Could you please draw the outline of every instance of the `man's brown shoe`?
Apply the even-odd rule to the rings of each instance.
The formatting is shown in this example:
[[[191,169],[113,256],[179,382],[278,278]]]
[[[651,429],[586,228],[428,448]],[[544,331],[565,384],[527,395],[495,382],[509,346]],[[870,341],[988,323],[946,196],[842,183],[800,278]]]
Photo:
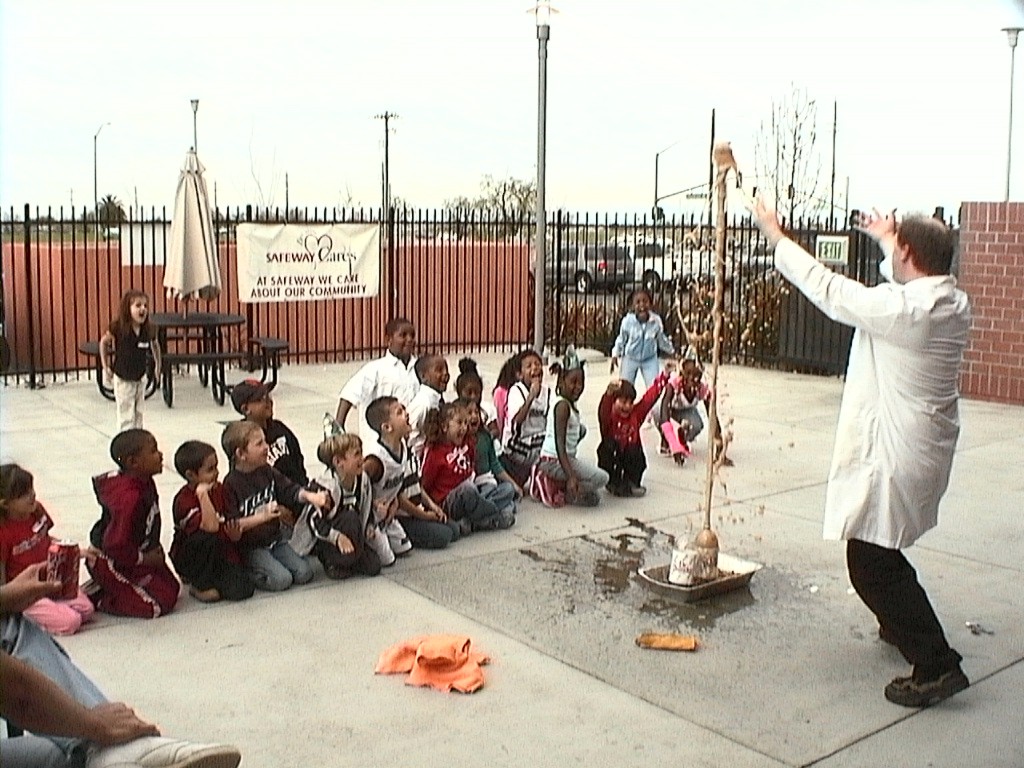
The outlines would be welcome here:
[[[960,668],[958,667],[933,680],[922,682],[914,681],[913,677],[900,677],[895,679],[885,687],[885,696],[888,701],[906,707],[927,707],[939,702],[969,687],[969,681]]]

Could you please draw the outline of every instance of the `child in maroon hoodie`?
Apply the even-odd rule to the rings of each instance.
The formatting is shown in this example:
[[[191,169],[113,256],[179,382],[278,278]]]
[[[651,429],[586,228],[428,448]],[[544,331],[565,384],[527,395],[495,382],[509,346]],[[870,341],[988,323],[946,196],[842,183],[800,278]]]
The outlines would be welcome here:
[[[658,400],[669,375],[664,371],[655,378],[641,400],[636,402],[636,391],[633,384],[625,380],[613,380],[599,403],[598,419],[602,438],[597,450],[598,466],[609,474],[608,491],[618,497],[644,496],[646,490],[641,483],[647,464],[640,436],[640,428],[646,416]]]
[[[87,564],[98,591],[86,590],[98,610],[112,614],[144,618],[156,618],[170,612],[177,602],[180,584],[167,565],[160,541],[161,522],[158,496],[153,477],[163,470],[163,456],[152,433],[141,429],[128,429],[115,436],[110,447],[110,455],[120,469],[93,478],[94,491],[102,510],[101,518],[92,528],[90,538],[93,548],[87,554]]]

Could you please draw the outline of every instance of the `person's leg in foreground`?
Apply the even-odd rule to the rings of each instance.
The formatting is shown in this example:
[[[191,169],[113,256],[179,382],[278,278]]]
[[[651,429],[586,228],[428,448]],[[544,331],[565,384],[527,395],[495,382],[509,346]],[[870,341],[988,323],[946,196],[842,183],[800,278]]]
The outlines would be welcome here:
[[[76,667],[61,647],[45,632],[29,620],[15,614],[3,617],[0,627],[0,681],[3,691],[0,713],[11,723],[44,736],[20,737],[0,740],[0,764],[6,767],[38,765],[101,768],[140,766],[147,768],[235,768],[241,760],[239,750],[227,745],[197,744],[181,740],[158,737],[158,728],[142,721],[124,704],[109,702],[90,679]]]

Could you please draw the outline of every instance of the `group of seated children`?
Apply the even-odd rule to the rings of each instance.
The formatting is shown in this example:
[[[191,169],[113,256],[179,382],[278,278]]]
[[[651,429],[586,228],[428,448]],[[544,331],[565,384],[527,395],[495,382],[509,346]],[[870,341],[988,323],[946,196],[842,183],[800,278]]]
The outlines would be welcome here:
[[[173,610],[183,581],[195,599],[206,602],[247,599],[257,590],[280,591],[314,578],[310,557],[315,555],[329,579],[375,574],[415,547],[438,550],[473,532],[506,529],[514,525],[525,486],[534,498],[550,506],[599,504],[601,486],[616,496],[640,496],[646,463],[639,428],[666,386],[662,416],[685,446],[703,426],[694,406],[709,397],[695,362],[684,362],[680,374],[659,373],[638,403],[633,383],[616,379],[602,398],[598,416],[601,433],[597,467],[577,456],[586,431],[577,406],[585,384],[584,366],[572,348],[551,369],[558,375],[554,394],[543,384],[544,366],[538,352],[526,348],[505,362],[495,388],[493,409],[482,402],[483,382],[473,359],[460,360],[454,402],[443,401],[450,377],[445,359],[436,354],[412,357],[415,333],[410,322],[398,318],[387,325],[388,352],[364,366],[344,385],[336,418],[326,420],[327,434],[316,452],[326,470],[312,482],[307,478],[302,452],[294,433],[275,417],[269,387],[253,379],[242,381],[231,390],[232,403],[244,419],[227,425],[220,440],[230,468],[221,483],[215,446],[196,440],[185,441],[174,454],[174,467],[186,482],[173,499],[174,536],[169,555],[177,575],[169,568],[160,542],[161,520],[154,476],[163,470],[163,456],[152,433],[133,427],[117,434],[109,450],[117,468],[92,479],[101,514],[83,556],[92,579],[69,600],[41,600],[26,613],[53,633],[72,633],[97,610],[118,615],[155,618]],[[53,521],[36,500],[31,474],[15,464],[0,466],[0,563],[5,581],[46,558]],[[361,405],[371,440],[343,431],[352,407]]]

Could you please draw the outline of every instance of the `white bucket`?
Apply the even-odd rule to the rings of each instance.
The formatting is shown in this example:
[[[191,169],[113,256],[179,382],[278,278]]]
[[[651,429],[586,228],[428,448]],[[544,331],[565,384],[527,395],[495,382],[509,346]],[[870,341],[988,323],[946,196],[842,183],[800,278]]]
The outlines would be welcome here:
[[[668,581],[673,584],[684,586],[690,586],[695,582],[694,569],[697,557],[697,552],[689,548],[673,550],[671,562],[668,577]]]

